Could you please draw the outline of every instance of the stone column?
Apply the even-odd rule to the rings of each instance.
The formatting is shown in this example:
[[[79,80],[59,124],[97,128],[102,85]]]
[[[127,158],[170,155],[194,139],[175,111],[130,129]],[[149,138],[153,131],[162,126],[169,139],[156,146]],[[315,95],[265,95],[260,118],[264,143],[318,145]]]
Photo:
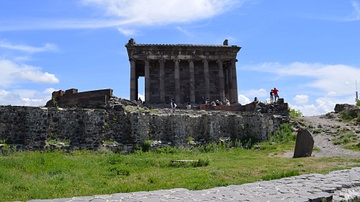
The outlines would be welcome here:
[[[149,60],[145,60],[145,102],[147,103],[151,103],[151,86],[150,73],[150,69]]]
[[[204,73],[205,89],[205,97],[206,95],[205,99],[209,98],[210,100],[210,88],[209,73],[209,69],[208,60],[206,57],[203,61],[204,67]]]
[[[163,58],[159,60],[160,66],[160,73],[159,78],[160,86],[159,84],[160,98],[160,102],[164,104],[165,102],[165,87],[164,83],[165,79],[165,74],[164,65],[165,61]]]
[[[137,100],[137,83],[136,68],[136,64],[134,59],[130,59],[130,78],[131,76],[130,81],[130,100]]]
[[[218,73],[219,78],[219,93],[221,101],[224,101],[225,99],[225,89],[224,84],[225,82],[223,68],[223,61],[220,59],[217,60],[218,66],[219,75]]]
[[[226,62],[225,73],[225,97],[230,100],[230,85],[229,74],[229,70],[228,65]]]
[[[189,74],[190,82],[190,101],[191,103],[195,103],[195,83],[194,66],[194,62],[193,60],[189,60],[189,68],[190,76]]]
[[[180,76],[179,63],[179,59],[175,59],[174,62],[175,60],[175,102],[179,104],[180,102]]]
[[[232,82],[231,89],[232,98],[231,102],[234,103],[238,103],[238,94],[237,83],[236,66],[236,59],[232,59],[234,60],[231,60],[231,64],[230,68],[232,73],[231,74],[231,84]]]

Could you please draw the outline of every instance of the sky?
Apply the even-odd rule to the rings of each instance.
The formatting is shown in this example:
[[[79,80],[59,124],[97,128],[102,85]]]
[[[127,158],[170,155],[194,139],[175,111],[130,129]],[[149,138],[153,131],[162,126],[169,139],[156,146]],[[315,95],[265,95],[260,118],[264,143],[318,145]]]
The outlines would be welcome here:
[[[50,98],[53,91],[74,88],[83,91],[112,88],[116,97],[130,99],[130,66],[125,45],[131,37],[139,44],[192,44],[221,45],[226,38],[230,44],[242,47],[237,56],[237,72],[239,103],[248,104],[255,97],[264,102],[269,99],[269,91],[275,87],[279,90],[279,94],[289,105],[291,109],[299,110],[306,116],[325,114],[334,110],[335,104],[354,104],[357,85],[360,81],[360,0],[189,0],[36,0],[32,1],[16,0],[1,0],[0,5],[0,105],[27,106],[44,106]],[[141,89],[139,93],[143,96],[145,90]]]

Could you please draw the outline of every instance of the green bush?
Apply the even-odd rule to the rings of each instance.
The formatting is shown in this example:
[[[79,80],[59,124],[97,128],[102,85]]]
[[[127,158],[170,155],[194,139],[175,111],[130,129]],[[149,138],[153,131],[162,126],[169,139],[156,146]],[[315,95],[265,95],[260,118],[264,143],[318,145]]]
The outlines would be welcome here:
[[[356,120],[356,121],[360,120],[360,113],[356,113],[355,111],[343,111],[340,115],[340,119],[345,121],[349,121]]]
[[[295,119],[302,116],[302,112],[300,110],[290,109],[290,113],[289,111],[290,117],[291,119]]]
[[[143,152],[147,152],[150,151],[151,146],[153,141],[149,140],[145,140],[144,143],[143,143],[141,148]]]
[[[279,129],[276,131],[270,134],[269,140],[270,142],[281,143],[286,143],[292,141],[293,141],[297,138],[296,137],[293,133],[294,131],[294,129],[291,124],[287,123],[282,123],[284,124],[281,124]]]

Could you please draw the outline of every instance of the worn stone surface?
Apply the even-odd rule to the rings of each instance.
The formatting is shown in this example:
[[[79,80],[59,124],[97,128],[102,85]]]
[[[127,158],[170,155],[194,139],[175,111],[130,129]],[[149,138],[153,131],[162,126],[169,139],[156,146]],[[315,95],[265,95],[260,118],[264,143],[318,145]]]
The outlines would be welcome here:
[[[314,140],[311,134],[308,130],[303,128],[299,128],[297,133],[295,149],[294,148],[294,153],[293,157],[295,158],[304,157],[309,157],[311,156],[314,144]]]
[[[343,202],[358,201],[360,198],[360,166],[349,170],[334,171],[328,174],[309,174],[268,181],[263,181],[238,185],[232,185],[225,187],[219,187],[202,190],[191,190],[180,188],[165,190],[147,191],[127,193],[118,193],[106,195],[100,195],[76,197],[60,199],[34,200],[30,200],[30,202],[71,202],[100,201],[104,202],[145,201],[177,201],[181,202],[194,201],[239,201],[256,202],[260,201],[275,202],[281,201],[302,202],[326,201],[329,202]]]

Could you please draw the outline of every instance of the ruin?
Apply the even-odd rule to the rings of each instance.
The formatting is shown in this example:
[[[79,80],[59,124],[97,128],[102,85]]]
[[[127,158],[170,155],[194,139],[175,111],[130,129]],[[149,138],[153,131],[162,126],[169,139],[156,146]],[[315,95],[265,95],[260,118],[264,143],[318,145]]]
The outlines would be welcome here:
[[[78,92],[78,89],[72,88],[73,89],[69,89],[64,92],[63,90],[55,91],[52,94],[52,99],[47,102],[45,106],[46,107],[94,107],[102,105],[106,105],[108,101],[113,95],[113,90],[111,89],[95,90],[92,91]]]
[[[175,99],[175,103],[183,104],[188,102],[192,104],[199,104],[204,103],[205,99],[216,100],[218,99],[224,101],[226,97],[232,103],[238,103],[238,97],[236,69],[237,55],[241,48],[235,45],[229,46],[226,39],[222,45],[204,45],[182,44],[137,44],[134,39],[130,39],[126,46],[130,63],[130,100],[138,100],[139,87],[138,82],[139,77],[145,77],[145,99],[147,104],[161,104],[170,103],[171,99]]]

